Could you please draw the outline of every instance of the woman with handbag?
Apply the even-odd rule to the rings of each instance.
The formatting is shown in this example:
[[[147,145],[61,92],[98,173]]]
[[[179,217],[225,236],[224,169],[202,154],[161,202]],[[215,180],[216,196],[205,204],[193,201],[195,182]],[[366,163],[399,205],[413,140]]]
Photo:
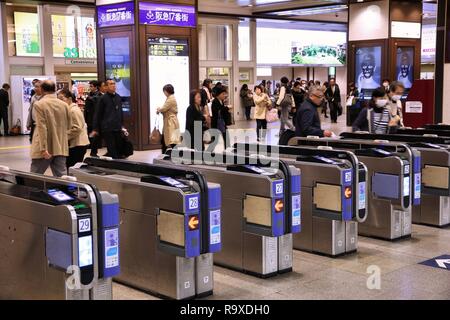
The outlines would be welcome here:
[[[202,104],[202,99],[201,94],[199,90],[193,90],[190,94],[190,104],[186,112],[186,132],[189,132],[190,138],[185,145],[190,147],[191,149],[195,149],[200,151],[204,151],[203,136],[204,132],[208,129],[206,118],[203,112],[201,104]],[[196,127],[198,128],[196,131]]]
[[[224,103],[227,97],[227,91],[226,87],[222,86],[216,89],[215,98],[212,104],[212,110],[211,127],[220,131],[222,134],[224,141],[225,148],[229,147],[229,139],[227,139],[228,134],[227,131],[227,123],[230,117],[229,109]]]
[[[59,99],[67,104],[69,111],[70,122],[71,126],[67,133],[69,141],[69,154],[66,160],[66,165],[67,169],[75,165],[75,164],[83,161],[89,144],[89,140],[87,131],[87,127],[82,110],[79,107],[75,102],[76,101],[72,93],[69,89],[64,89],[58,92],[58,99]]]
[[[266,138],[267,123],[266,116],[268,110],[271,105],[271,101],[268,95],[264,93],[261,85],[259,86],[255,86],[254,90],[255,94],[254,93],[255,113],[255,117],[257,124],[257,130],[256,128],[257,136],[257,141],[260,143],[261,139],[265,142]]]
[[[165,153],[168,148],[172,148],[180,142],[180,131],[179,122],[177,116],[178,110],[177,106],[177,102],[174,95],[174,87],[170,84],[168,84],[163,87],[163,92],[167,99],[162,107],[157,108],[157,114],[162,114],[164,123],[162,139],[162,152]]]

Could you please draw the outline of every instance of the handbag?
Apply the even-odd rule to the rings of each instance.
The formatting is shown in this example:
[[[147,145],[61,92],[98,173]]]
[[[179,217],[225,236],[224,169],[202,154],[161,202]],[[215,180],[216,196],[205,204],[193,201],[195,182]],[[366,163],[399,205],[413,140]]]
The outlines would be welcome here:
[[[124,157],[125,158],[127,158],[133,155],[134,153],[134,147],[133,145],[126,135],[122,132],[121,136],[122,138],[122,144],[120,152],[120,155]]]
[[[154,128],[151,133],[149,139],[150,137],[150,144],[160,145],[162,142],[162,135],[159,129],[159,126],[158,117],[156,117]]]
[[[217,128],[220,132],[225,133],[226,131],[226,126],[225,121],[222,117],[222,115],[220,111],[218,113]]]
[[[17,119],[16,124],[11,128],[9,133],[11,136],[15,136],[20,135],[22,131],[21,128],[21,120],[19,119]]]
[[[337,106],[338,116],[341,116],[343,112],[343,109],[341,104],[339,103]]]
[[[278,121],[279,119],[278,114],[278,110],[275,108],[270,109],[272,110],[267,111],[266,116],[266,120],[268,123],[272,123]]]

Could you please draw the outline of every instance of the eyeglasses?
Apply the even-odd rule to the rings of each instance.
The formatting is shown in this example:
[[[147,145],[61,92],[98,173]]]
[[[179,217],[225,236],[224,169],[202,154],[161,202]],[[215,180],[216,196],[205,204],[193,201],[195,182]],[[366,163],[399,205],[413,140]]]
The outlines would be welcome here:
[[[323,95],[319,96],[319,95],[314,94],[312,95],[320,99],[323,99],[325,97]]]

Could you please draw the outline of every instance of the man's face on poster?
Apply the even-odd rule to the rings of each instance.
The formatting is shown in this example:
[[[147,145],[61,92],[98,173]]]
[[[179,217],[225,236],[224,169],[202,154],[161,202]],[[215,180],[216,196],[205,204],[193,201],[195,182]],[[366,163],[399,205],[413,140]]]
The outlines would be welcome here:
[[[400,67],[401,71],[401,74],[403,78],[407,78],[409,74],[410,67],[409,56],[406,54],[405,53],[402,57],[402,62]]]
[[[373,77],[376,65],[375,67],[375,64],[374,57],[371,55],[366,55],[363,60],[361,67],[364,78],[368,79]]]

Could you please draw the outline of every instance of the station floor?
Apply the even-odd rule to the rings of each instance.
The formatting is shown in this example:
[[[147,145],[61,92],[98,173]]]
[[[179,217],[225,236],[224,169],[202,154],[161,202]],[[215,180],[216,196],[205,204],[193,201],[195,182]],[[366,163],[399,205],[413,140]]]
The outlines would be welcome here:
[[[450,228],[441,229],[417,225],[413,225],[412,238],[393,242],[377,240],[360,236],[358,252],[347,256],[332,258],[294,250],[293,265],[293,272],[268,279],[262,279],[216,266],[214,274],[214,295],[204,299],[233,299],[238,300],[257,299],[285,299],[385,299],[389,300],[402,299],[450,299],[450,271],[418,264],[424,261],[438,256],[450,254]],[[0,165],[5,165],[17,170],[29,170],[29,144],[28,137],[0,137]],[[158,299],[143,292],[115,283],[113,289],[114,299],[126,300],[130,299],[149,300]],[[367,271],[374,267],[379,269],[381,273],[379,289],[369,289],[367,284],[371,275]],[[337,134],[346,130],[344,117],[340,117],[338,124],[331,124],[329,119],[323,119],[323,128],[332,130]],[[136,152],[130,160],[149,162],[158,155],[159,151]],[[244,129],[254,132],[255,122],[240,121],[232,129]],[[276,144],[276,124],[270,124],[271,129],[267,142]],[[255,134],[251,139],[257,139]]]

